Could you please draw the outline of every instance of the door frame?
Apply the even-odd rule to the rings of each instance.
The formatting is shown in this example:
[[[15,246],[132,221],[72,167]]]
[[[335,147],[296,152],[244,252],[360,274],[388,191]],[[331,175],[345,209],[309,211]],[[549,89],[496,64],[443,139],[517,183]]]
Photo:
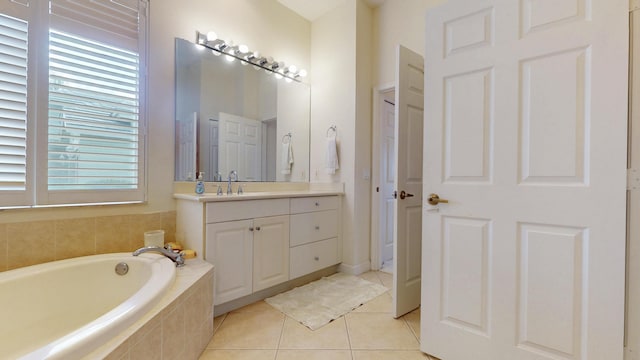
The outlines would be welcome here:
[[[640,298],[640,223],[632,220],[640,215],[640,188],[637,181],[631,181],[635,176],[628,176],[627,193],[627,248],[625,314],[625,345],[624,354],[626,360],[631,360],[637,358],[637,353],[640,349],[640,307],[637,303]],[[629,96],[630,101],[628,118],[629,126],[627,151],[628,155],[628,172],[637,171],[640,167],[640,156],[634,156],[640,149],[640,105],[640,92],[638,88],[640,84],[640,38],[640,3],[632,6],[630,10],[630,57],[629,61],[630,71]]]
[[[370,246],[371,270],[378,271],[381,267],[380,261],[381,255],[381,238],[378,220],[381,207],[379,194],[376,190],[376,184],[380,184],[381,174],[380,175],[381,168],[380,164],[381,158],[380,143],[380,127],[382,107],[382,103],[385,97],[384,95],[390,92],[395,92],[395,83],[391,82],[377,86],[373,88],[373,101],[372,146],[372,175],[371,198],[371,212],[370,231],[371,235]]]

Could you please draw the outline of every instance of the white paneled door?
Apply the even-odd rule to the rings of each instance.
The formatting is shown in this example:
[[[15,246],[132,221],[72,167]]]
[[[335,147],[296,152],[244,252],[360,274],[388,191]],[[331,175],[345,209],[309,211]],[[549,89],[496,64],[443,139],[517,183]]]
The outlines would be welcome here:
[[[394,240],[393,297],[392,302],[393,316],[397,318],[419,307],[420,303],[421,275],[422,208],[422,187],[423,179],[422,162],[424,107],[424,60],[420,55],[400,45],[397,54],[398,67],[396,77],[395,120],[395,181],[397,196],[394,209],[395,213]]]
[[[423,248],[421,350],[445,360],[489,359],[623,359],[625,251],[625,226],[628,30],[628,0],[452,0],[428,12],[426,17]],[[450,202],[438,203],[432,193]]]
[[[257,181],[261,179],[262,139],[262,125],[260,121],[231,114],[219,112],[219,144],[218,149],[219,159],[218,163],[220,173],[225,180],[230,172],[236,169],[239,181]]]

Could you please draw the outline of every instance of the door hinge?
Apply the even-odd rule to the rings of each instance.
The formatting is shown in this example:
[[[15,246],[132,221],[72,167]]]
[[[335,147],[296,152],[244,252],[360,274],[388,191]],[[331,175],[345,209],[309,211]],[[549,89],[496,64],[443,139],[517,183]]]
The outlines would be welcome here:
[[[636,169],[627,169],[627,190],[640,190],[640,170]]]

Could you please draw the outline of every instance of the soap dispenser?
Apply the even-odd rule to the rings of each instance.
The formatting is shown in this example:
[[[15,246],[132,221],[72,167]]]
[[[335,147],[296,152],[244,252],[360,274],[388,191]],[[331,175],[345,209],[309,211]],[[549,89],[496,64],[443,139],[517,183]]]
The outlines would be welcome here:
[[[199,172],[198,175],[196,183],[195,192],[195,193],[199,195],[204,193],[205,191],[205,187],[203,177],[203,172]]]

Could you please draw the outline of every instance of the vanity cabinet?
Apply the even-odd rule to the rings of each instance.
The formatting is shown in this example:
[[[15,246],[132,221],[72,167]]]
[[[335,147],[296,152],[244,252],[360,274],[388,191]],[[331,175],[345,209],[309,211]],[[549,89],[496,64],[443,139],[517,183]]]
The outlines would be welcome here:
[[[226,201],[222,198],[213,198],[177,195],[177,237],[189,248],[196,250],[198,256],[214,265],[214,304],[219,305],[244,297],[339,263],[341,259],[341,244],[339,235],[340,197],[335,194],[324,196],[312,195],[302,196],[297,192],[289,196],[262,198],[258,196],[245,195]]]

